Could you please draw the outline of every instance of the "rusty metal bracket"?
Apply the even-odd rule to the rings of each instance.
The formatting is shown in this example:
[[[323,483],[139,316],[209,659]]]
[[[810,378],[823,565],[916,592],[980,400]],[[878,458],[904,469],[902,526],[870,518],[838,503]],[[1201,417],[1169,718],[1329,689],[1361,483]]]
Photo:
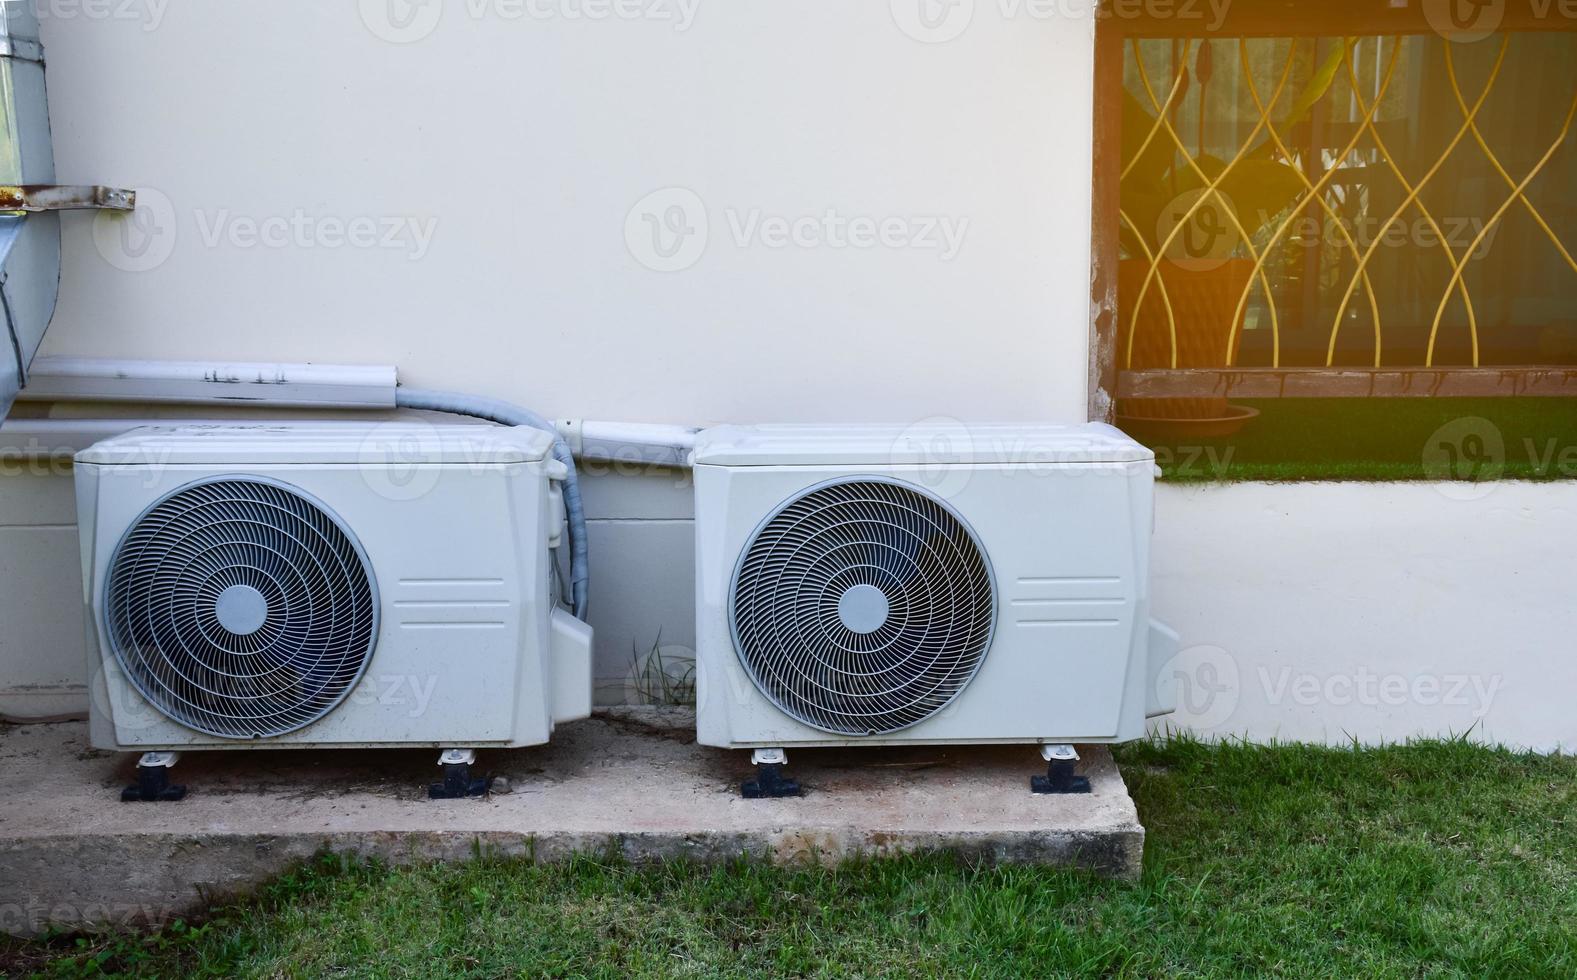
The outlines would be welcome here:
[[[0,212],[44,212],[70,210],[98,210],[133,211],[136,203],[136,191],[93,185],[68,185],[32,184],[28,185],[0,185]]]

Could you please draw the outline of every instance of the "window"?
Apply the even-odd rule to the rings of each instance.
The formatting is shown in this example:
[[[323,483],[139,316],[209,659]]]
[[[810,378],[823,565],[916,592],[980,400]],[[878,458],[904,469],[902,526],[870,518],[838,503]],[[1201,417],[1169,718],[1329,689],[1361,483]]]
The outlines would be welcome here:
[[[1501,7],[1503,19],[1471,30],[1376,1],[1298,5],[1242,0],[1217,32],[1180,20],[1103,18],[1097,154],[1097,375],[1109,393],[1115,384],[1118,422],[1161,449],[1198,448],[1194,474],[1162,455],[1177,476],[1577,477],[1560,469],[1563,451],[1577,441],[1577,139],[1577,26],[1551,5]],[[1430,448],[1443,431],[1447,449]]]

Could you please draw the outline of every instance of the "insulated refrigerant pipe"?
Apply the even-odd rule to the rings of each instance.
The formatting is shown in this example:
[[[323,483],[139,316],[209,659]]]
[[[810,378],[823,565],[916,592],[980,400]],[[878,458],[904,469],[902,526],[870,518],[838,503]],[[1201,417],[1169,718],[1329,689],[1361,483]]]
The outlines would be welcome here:
[[[423,390],[400,387],[395,392],[396,405],[401,408],[437,412],[472,417],[511,426],[528,427],[545,431],[554,437],[553,456],[568,469],[563,492],[566,515],[569,523],[571,602],[575,616],[583,620],[587,617],[589,590],[589,550],[584,510],[573,452],[555,425],[536,413],[503,401],[460,393]]]
[[[589,568],[587,536],[575,458],[687,468],[698,428],[613,422],[569,421],[556,426],[537,414],[506,402],[463,394],[399,388],[395,367],[52,358],[37,358],[20,400],[142,403],[376,410],[398,407],[445,412],[545,430],[555,436],[554,455],[570,472],[565,484],[565,503],[570,525],[572,606],[582,619],[587,607]],[[117,420],[13,419],[0,432],[0,455],[30,459],[58,456],[63,445],[81,448],[95,440],[143,425],[177,421],[148,418]]]

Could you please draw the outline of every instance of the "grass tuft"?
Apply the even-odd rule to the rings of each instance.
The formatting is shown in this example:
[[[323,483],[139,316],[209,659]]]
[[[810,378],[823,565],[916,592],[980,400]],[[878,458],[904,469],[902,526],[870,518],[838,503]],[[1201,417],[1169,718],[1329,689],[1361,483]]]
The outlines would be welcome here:
[[[632,646],[632,663],[631,676],[637,703],[650,706],[675,707],[696,707],[696,662],[694,657],[679,656],[665,651],[660,630],[650,649],[643,655],[638,647]]]

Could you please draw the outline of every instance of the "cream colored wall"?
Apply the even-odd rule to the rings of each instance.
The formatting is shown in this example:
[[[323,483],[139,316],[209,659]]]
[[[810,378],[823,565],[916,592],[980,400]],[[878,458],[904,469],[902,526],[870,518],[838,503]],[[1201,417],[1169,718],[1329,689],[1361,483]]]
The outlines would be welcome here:
[[[606,0],[279,1],[124,0],[92,15],[65,4],[44,25],[60,178],[140,187],[145,215],[130,227],[77,214],[67,221],[63,296],[45,354],[397,364],[407,382],[513,398],[550,415],[689,423],[729,420],[906,420],[933,415],[1082,421],[1086,403],[1093,31],[1089,16],[1016,17],[982,7],[959,37],[933,44],[905,2],[622,0],[605,20],[574,16]],[[710,239],[693,267],[671,273],[650,247],[649,215],[661,225],[677,203]],[[439,11],[430,33],[406,44],[389,14],[411,13],[414,35]],[[345,242],[360,221],[375,233],[359,246]]]

